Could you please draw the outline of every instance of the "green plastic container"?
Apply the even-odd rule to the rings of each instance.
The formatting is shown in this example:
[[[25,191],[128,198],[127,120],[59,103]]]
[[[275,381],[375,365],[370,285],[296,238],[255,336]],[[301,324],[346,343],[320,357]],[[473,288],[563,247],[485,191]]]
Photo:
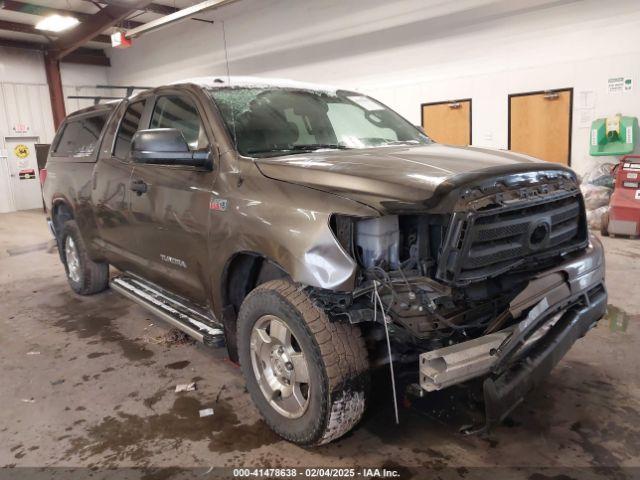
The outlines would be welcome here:
[[[595,156],[614,156],[630,154],[634,152],[638,136],[638,119],[635,117],[627,117],[619,114],[611,117],[601,118],[592,122],[590,136],[590,155]]]

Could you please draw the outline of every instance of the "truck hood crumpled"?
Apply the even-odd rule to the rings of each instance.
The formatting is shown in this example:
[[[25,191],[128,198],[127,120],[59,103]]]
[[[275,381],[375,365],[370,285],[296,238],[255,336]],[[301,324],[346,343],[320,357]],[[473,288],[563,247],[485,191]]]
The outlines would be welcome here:
[[[257,166],[264,175],[270,178],[306,186],[345,197],[368,205],[380,211],[401,210],[403,206],[413,209],[417,206],[426,206],[437,190],[450,189],[474,180],[505,175],[550,170],[572,172],[569,168],[556,164],[542,161],[528,156],[507,151],[493,150],[470,147],[453,147],[434,143],[429,145],[342,150],[326,150],[296,155],[255,159]]]

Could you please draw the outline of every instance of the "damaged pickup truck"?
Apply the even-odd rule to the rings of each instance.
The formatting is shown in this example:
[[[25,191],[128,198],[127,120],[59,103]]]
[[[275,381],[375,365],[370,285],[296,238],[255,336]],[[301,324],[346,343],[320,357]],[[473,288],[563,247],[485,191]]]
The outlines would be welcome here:
[[[290,82],[272,82],[231,77],[199,79],[149,90],[115,103],[96,106],[71,114],[57,131],[48,162],[44,194],[51,225],[72,290],[88,295],[112,287],[198,340],[211,345],[225,345],[232,360],[239,361],[250,396],[270,427],[284,438],[302,445],[316,445],[335,440],[353,428],[363,415],[373,367],[415,369],[415,387],[427,393],[474,379],[483,380],[487,423],[500,422],[605,313],[604,257],[601,243],[588,233],[582,196],[573,170],[510,152],[436,145],[419,129],[376,100],[359,93]]]

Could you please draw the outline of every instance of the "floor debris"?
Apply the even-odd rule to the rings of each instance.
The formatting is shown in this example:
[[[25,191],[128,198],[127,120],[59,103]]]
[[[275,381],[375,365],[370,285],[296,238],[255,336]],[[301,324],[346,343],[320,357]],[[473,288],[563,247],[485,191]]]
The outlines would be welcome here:
[[[145,342],[160,345],[190,345],[198,343],[194,339],[186,334],[177,328],[173,328],[164,334],[153,337],[145,337]]]
[[[610,331],[615,332],[626,332],[629,322],[629,315],[622,309],[614,305],[610,304],[607,307],[607,313],[605,317],[609,322]]]
[[[213,408],[205,408],[207,409],[203,409],[199,410],[199,415],[201,418],[204,417],[211,416],[215,413],[214,412]]]
[[[226,384],[223,384],[219,391],[218,392],[216,396],[215,403],[219,403],[218,402],[222,393],[225,389],[226,388]]]
[[[184,384],[180,384],[176,385],[175,391],[176,393],[193,391],[197,389],[197,386],[195,382],[191,382],[193,383]]]
[[[31,351],[27,352],[27,355],[40,355],[40,352],[38,351]]]
[[[24,398],[20,400],[25,403],[35,403],[35,399],[33,398],[27,398],[29,399]]]

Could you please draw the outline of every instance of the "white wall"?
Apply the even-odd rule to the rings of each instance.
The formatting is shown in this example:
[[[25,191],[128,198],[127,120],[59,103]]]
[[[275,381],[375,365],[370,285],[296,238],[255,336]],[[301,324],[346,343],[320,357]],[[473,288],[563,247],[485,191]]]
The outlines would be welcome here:
[[[222,22],[228,47],[229,69],[232,75],[278,76],[301,80],[331,83],[368,92],[384,101],[414,122],[420,123],[420,103],[468,97],[473,98],[473,141],[474,145],[507,148],[507,94],[573,86],[576,97],[580,91],[594,91],[595,97],[594,116],[601,117],[619,112],[640,117],[640,6],[637,0],[606,2],[599,0],[406,0],[390,2],[386,0],[241,0],[235,4],[210,13],[216,24],[189,21],[168,27],[135,40],[131,49],[111,53],[113,66],[108,73],[110,82],[156,85],[193,76],[226,74]],[[588,129],[580,127],[574,112],[572,166],[582,173],[593,161],[588,155]],[[632,77],[635,83],[632,93],[609,95],[606,89],[607,79],[616,76]]]
[[[55,133],[52,116],[50,100],[42,54],[34,51],[0,47],[0,157],[7,156],[5,138],[18,136],[37,137],[40,143],[50,143]],[[107,83],[106,67],[87,66],[62,63],[61,70],[67,113],[92,104],[92,101],[67,99],[66,95],[95,95],[93,86]],[[12,211],[12,204],[6,159],[0,158],[0,212]],[[17,134],[12,130],[15,124],[23,124],[29,126],[29,132],[25,134]]]

